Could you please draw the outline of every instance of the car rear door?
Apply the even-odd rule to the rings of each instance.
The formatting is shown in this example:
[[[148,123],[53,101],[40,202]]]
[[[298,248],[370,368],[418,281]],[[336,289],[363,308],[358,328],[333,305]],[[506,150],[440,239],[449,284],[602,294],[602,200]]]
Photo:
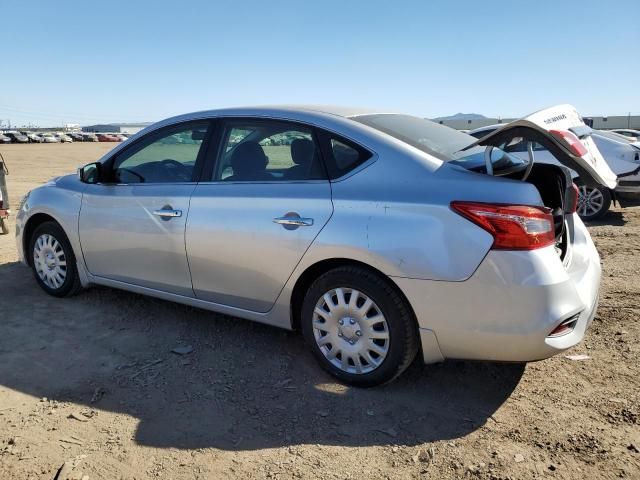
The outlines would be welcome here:
[[[186,246],[195,295],[199,299],[256,312],[265,312],[270,310],[288,279],[306,251],[332,215],[331,187],[321,162],[316,136],[311,128],[296,123],[250,118],[225,120],[219,132],[216,162],[206,174],[209,180],[199,183],[192,195],[186,235]]]
[[[534,113],[522,119],[512,122],[471,144],[466,149],[476,145],[491,146],[508,145],[515,138],[522,138],[524,142],[538,143],[552,154],[558,162],[577,172],[586,183],[593,183],[606,186],[612,189],[617,186],[617,177],[602,156],[591,136],[591,129],[585,124],[575,108],[570,105],[557,105]]]

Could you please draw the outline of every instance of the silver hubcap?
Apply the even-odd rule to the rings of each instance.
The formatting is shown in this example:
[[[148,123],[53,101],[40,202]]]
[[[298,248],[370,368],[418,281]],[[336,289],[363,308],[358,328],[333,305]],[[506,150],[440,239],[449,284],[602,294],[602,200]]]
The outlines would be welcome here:
[[[385,318],[378,306],[367,296],[361,292],[350,288],[336,288],[325,293],[318,301],[314,310],[313,320],[314,336],[317,344],[324,356],[336,367],[345,372],[355,374],[365,374],[374,370],[382,364],[389,350],[389,329]]]
[[[63,284],[66,278],[67,270],[66,258],[61,244],[52,235],[44,234],[37,238],[34,246],[33,257],[35,269],[39,277],[49,288],[56,289],[60,288]]]
[[[597,213],[602,209],[604,202],[603,194],[597,189],[589,187],[583,185],[579,187],[579,194],[577,212],[580,216],[591,216]]]

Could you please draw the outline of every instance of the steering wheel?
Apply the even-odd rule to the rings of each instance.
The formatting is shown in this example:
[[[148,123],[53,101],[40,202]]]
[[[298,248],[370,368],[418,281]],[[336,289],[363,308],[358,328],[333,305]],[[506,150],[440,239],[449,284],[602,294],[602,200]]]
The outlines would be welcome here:
[[[143,183],[145,182],[145,178],[137,172],[127,168],[120,167],[116,170],[118,171],[117,178],[118,181],[121,181],[121,176],[119,173],[120,171],[125,172],[134,176],[138,178],[140,182],[138,183]]]
[[[159,163],[164,166],[169,170],[175,170],[175,176],[183,181],[191,181],[191,174],[190,169],[183,164],[175,160],[171,159],[164,159]]]
[[[165,166],[172,168],[178,168],[182,169],[184,166],[183,164],[175,160],[171,159],[165,159],[160,162],[160,163]]]

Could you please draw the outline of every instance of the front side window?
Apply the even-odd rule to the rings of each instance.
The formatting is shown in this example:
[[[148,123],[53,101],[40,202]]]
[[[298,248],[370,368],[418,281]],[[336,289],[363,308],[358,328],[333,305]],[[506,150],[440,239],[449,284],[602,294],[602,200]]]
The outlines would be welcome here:
[[[112,172],[112,181],[116,183],[164,183],[191,182],[193,178],[194,168],[207,132],[208,122],[197,122],[174,127],[150,134],[148,138],[142,140],[120,154],[114,160]]]
[[[286,122],[255,120],[257,121],[234,121],[227,124],[222,137],[222,147],[213,177],[213,181],[238,182],[250,181],[255,182],[315,180],[326,178],[315,139],[311,130],[304,126]]]

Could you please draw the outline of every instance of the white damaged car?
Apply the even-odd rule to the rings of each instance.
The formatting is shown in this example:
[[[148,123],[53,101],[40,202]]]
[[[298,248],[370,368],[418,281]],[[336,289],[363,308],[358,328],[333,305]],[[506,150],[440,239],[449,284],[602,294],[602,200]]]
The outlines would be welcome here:
[[[640,193],[640,144],[634,142],[619,135],[604,131],[592,129],[586,125],[575,108],[569,105],[559,105],[531,114],[523,119],[506,124],[497,124],[473,129],[469,134],[480,139],[505,130],[511,130],[524,120],[531,121],[553,134],[563,135],[559,132],[568,131],[574,134],[587,145],[591,145],[590,150],[597,161],[606,163],[610,169],[619,179],[617,184],[603,182],[596,185],[585,180],[578,171],[572,170],[572,176],[579,189],[578,213],[583,220],[595,220],[603,216],[609,209],[616,192],[623,193]],[[560,165],[553,153],[539,143],[524,141],[522,137],[515,137],[511,139],[509,144],[504,146],[505,151],[527,160],[533,158],[537,162]]]

